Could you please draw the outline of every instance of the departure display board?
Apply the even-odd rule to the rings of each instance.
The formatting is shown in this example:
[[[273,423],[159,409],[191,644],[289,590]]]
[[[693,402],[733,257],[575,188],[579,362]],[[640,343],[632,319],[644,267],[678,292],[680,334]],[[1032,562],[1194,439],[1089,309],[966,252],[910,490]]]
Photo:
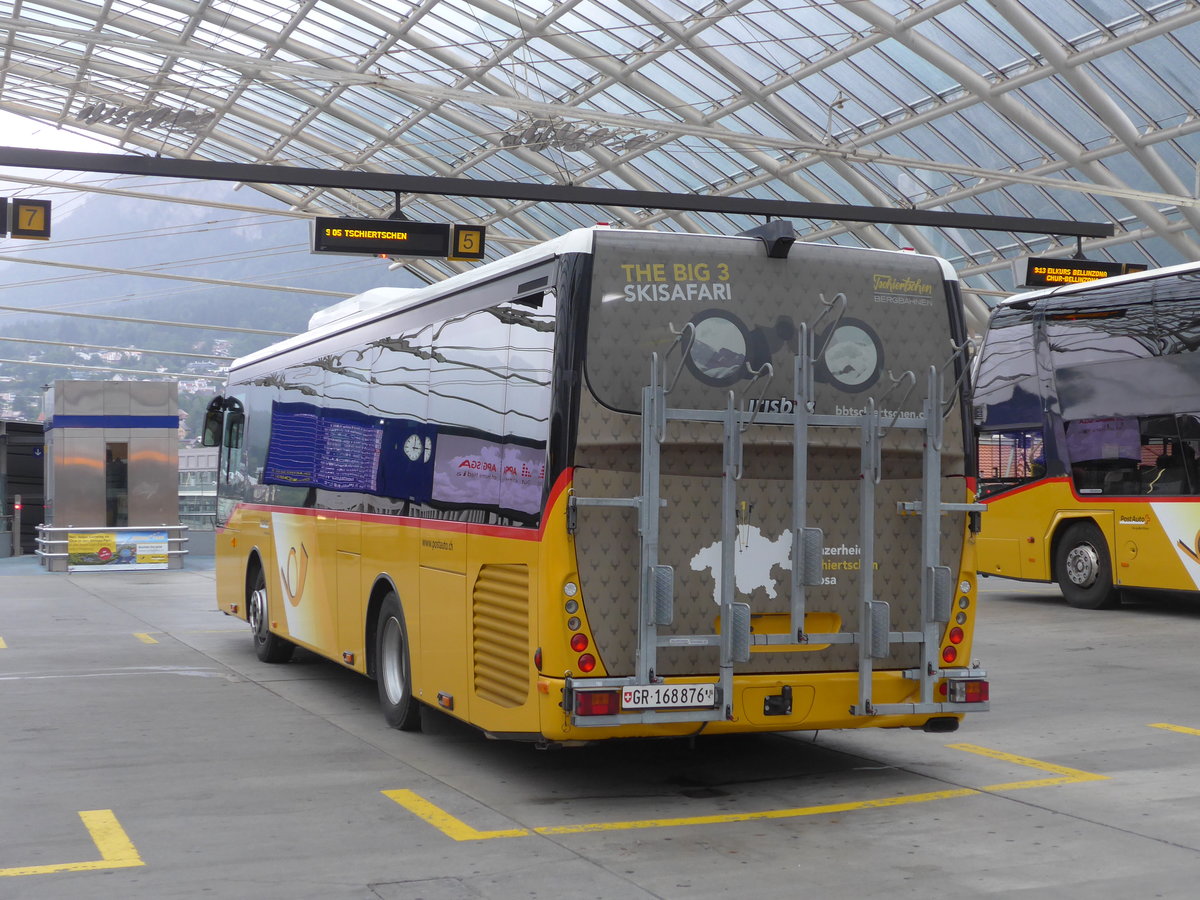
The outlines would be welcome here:
[[[358,254],[447,258],[450,254],[451,225],[443,223],[428,223],[399,220],[327,217],[316,217],[314,224],[313,251],[343,254]]]
[[[1042,287],[1081,283],[1134,272],[1146,271],[1147,266],[1143,264],[1108,262],[1076,259],[1028,258],[1026,276],[1024,284],[1031,287]]]

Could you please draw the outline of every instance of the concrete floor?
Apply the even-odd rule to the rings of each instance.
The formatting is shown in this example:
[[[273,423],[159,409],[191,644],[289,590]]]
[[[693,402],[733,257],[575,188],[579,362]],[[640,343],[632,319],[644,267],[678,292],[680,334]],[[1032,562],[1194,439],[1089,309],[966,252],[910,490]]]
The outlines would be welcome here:
[[[992,711],[972,717],[956,735],[864,731],[613,744],[556,752],[491,741],[445,717],[428,713],[423,734],[390,731],[378,713],[374,683],[304,653],[286,667],[258,663],[245,625],[214,612],[212,561],[193,557],[181,572],[50,575],[27,558],[0,561],[0,897],[36,900],[218,898],[465,900],[469,898],[633,898],[786,897],[1191,898],[1200,882],[1200,661],[1200,603],[1151,598],[1108,612],[1074,611],[1053,588],[984,579],[977,655],[992,678]]]

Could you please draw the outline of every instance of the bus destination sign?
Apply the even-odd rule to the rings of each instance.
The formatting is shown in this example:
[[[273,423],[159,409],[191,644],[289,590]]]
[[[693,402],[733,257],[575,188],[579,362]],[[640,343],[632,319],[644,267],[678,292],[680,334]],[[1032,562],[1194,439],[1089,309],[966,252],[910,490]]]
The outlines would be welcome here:
[[[1077,259],[1031,258],[1027,260],[1025,286],[1040,287],[1082,283],[1135,272],[1145,271],[1148,267],[1143,264],[1096,261]]]
[[[330,217],[316,217],[314,224],[313,251],[343,254],[362,254],[396,256],[436,257],[445,258],[450,255],[451,225],[442,223],[429,223],[400,220]]]

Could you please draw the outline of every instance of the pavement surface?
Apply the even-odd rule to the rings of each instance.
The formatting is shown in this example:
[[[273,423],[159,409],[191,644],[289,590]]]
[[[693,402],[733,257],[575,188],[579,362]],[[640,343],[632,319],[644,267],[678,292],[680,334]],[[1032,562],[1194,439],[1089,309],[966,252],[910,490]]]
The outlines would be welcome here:
[[[282,667],[257,661],[246,625],[215,612],[212,559],[190,558],[184,571],[154,573],[50,574],[24,557],[0,562],[0,898],[41,900],[211,898],[406,900],[497,898],[927,898],[1192,898],[1200,888],[1200,702],[1200,602],[1142,597],[1114,611],[1093,612],[1070,609],[1053,587],[983,579],[976,655],[990,673],[992,706],[951,735],[875,730],[620,743],[557,751],[494,741],[438,713],[426,713],[423,733],[400,733],[384,726],[372,682],[304,652]]]

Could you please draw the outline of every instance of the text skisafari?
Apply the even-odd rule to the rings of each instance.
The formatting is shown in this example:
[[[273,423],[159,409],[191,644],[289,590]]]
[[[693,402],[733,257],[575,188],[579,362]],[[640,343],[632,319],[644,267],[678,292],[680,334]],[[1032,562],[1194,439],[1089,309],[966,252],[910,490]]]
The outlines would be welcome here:
[[[628,302],[652,302],[689,301],[708,302],[732,300],[729,265],[725,263],[697,263],[656,263],[622,264],[621,268],[626,282],[623,289],[623,299]]]

